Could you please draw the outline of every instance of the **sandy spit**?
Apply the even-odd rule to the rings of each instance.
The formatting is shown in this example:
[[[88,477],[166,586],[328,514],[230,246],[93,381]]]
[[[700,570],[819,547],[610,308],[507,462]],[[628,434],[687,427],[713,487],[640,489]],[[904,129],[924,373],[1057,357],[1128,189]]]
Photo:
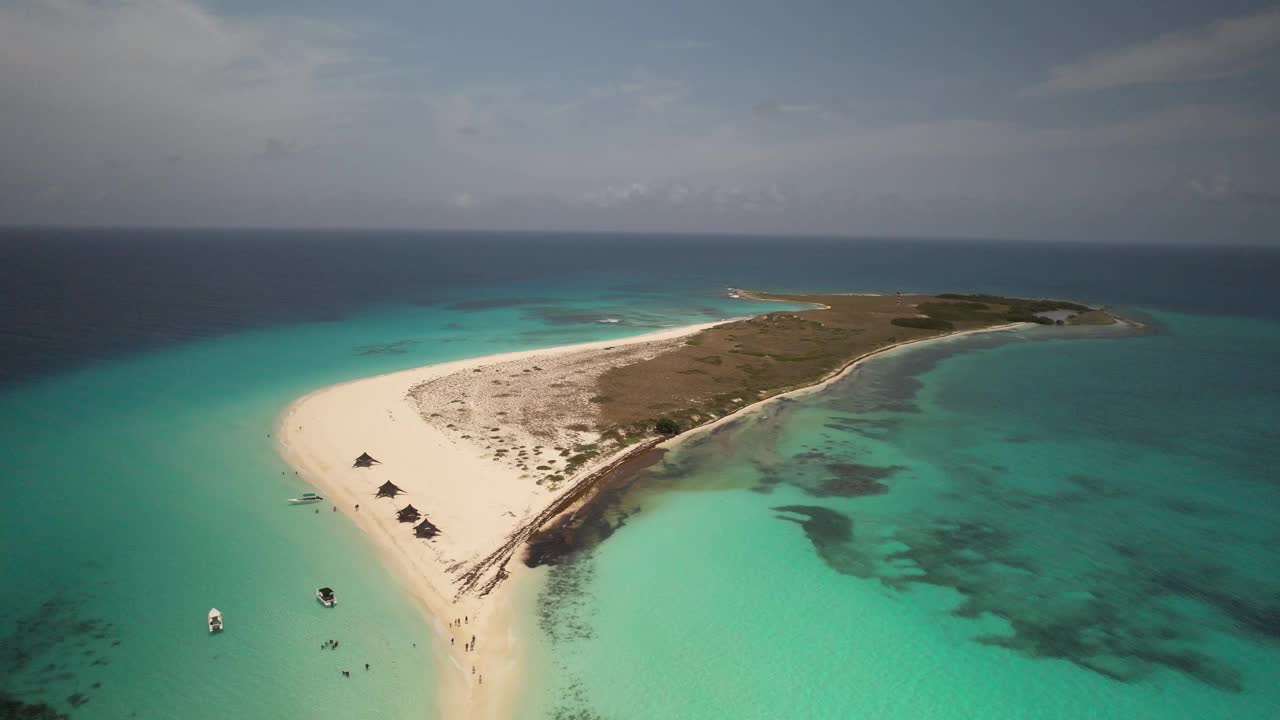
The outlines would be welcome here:
[[[539,484],[506,457],[496,460],[492,443],[500,435],[507,446],[532,448],[539,439],[521,433],[520,422],[493,425],[494,434],[482,437],[475,430],[489,423],[465,422],[462,406],[478,409],[459,374],[527,368],[577,367],[588,350],[619,352],[623,346],[648,344],[654,349],[720,323],[703,323],[621,339],[486,356],[411,369],[327,387],[299,398],[281,413],[277,434],[279,454],[306,480],[372,539],[383,561],[424,610],[436,635],[439,715],[446,720],[457,718],[497,719],[510,717],[521,680],[520,662],[527,654],[515,632],[515,596],[537,578],[519,562],[509,563],[510,576],[487,595],[458,592],[459,573],[503,544],[514,530],[575,488],[572,481],[556,485]],[[669,447],[786,398],[816,392],[857,369],[864,362],[914,344],[1025,327],[1014,323],[899,343],[856,358],[818,383],[755,403],[664,443]],[[414,538],[413,524],[397,522],[396,511],[411,503],[443,531],[431,541]],[[486,395],[488,417],[514,415],[517,405],[539,403],[539,397],[519,394],[520,380],[510,384],[516,405],[498,402],[504,393]],[[374,499],[375,489],[389,479],[405,492],[395,499]],[[581,478],[629,453],[625,451],[599,458],[574,476]],[[351,466],[363,451],[380,461],[369,469]],[[554,457],[544,447],[539,458]],[[464,649],[475,637],[475,650]]]
[[[281,413],[276,435],[278,451],[298,474],[371,538],[383,561],[424,609],[437,636],[440,718],[509,718],[524,652],[513,629],[513,589],[530,580],[520,562],[510,563],[511,576],[484,598],[469,592],[458,597],[457,574],[504,543],[509,533],[573,488],[569,482],[557,487],[540,485],[509,462],[497,462],[480,437],[462,438],[458,426],[447,428],[444,413],[459,405],[440,392],[411,394],[415,387],[451,387],[434,381],[507,363],[532,362],[551,368],[559,357],[632,345],[665,343],[722,323],[685,326],[627,338],[487,356],[421,367],[330,386],[298,398]],[[431,541],[414,538],[412,523],[398,522],[396,511],[411,503],[443,531]],[[376,488],[389,479],[405,492],[394,499],[374,498]],[[380,462],[369,468],[353,468],[353,460],[366,451]],[[608,455],[580,469],[579,477],[617,458]],[[433,412],[441,413],[440,421],[427,422]],[[537,397],[521,397],[524,403],[537,403]],[[464,649],[475,637],[475,651]],[[502,432],[519,430],[514,422]]]

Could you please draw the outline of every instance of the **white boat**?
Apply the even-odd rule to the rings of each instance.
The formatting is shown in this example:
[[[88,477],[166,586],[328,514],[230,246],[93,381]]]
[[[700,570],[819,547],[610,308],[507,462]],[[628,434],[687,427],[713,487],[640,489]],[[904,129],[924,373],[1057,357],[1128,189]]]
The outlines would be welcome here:
[[[288,502],[291,504],[307,504],[321,502],[324,498],[314,493],[303,493],[300,497],[290,498]]]
[[[223,621],[222,614],[216,608],[212,608],[209,612],[208,617],[208,625],[210,633],[221,632],[223,629]]]
[[[334,607],[336,604],[336,597],[333,590],[327,587],[323,587],[316,590],[316,598],[326,607]]]

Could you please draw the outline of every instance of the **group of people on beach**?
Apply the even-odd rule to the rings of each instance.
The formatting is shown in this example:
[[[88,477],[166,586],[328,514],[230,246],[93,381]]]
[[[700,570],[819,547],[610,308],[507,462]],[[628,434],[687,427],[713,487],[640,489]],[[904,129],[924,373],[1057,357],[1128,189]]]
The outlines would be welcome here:
[[[469,616],[464,616],[461,618],[456,618],[450,623],[450,627],[456,629],[469,624]],[[475,651],[476,647],[476,636],[472,634],[469,642],[464,642],[464,651],[469,652]],[[483,675],[479,674],[477,680],[478,684],[483,684]],[[450,644],[452,646],[456,645],[456,638],[451,637]],[[476,666],[472,665],[472,674],[477,676]]]
[[[470,652],[475,650],[476,638],[473,633],[469,642],[464,643],[464,651]],[[464,624],[468,624],[468,618],[465,617],[461,619],[456,619],[451,623],[451,627],[457,628]],[[451,646],[456,645],[455,640],[457,639],[451,637]]]
[[[469,623],[469,616],[465,616],[462,618],[455,618],[455,620],[451,622],[451,627],[455,628],[459,628]],[[469,652],[475,649],[476,640],[475,635],[472,635],[469,643],[464,643],[464,650]],[[455,639],[451,637],[451,645],[455,645]]]

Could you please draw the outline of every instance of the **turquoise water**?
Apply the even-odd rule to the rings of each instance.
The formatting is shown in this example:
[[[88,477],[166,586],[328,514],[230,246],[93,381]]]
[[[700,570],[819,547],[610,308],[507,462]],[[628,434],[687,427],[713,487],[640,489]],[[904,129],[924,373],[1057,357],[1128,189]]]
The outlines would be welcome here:
[[[1280,417],[1280,323],[1262,320],[1157,313],[1156,332],[1038,329],[1015,335],[970,337],[912,349],[875,361],[823,393],[782,405],[681,447],[645,474],[611,514],[622,525],[604,542],[552,569],[528,631],[538,639],[524,717],[681,718],[1280,718],[1280,555],[1277,421]]]
[[[672,455],[624,505],[626,524],[605,543],[554,572],[530,636],[540,651],[526,696],[527,715],[638,717],[1280,717],[1267,672],[1276,666],[1276,465],[1278,254],[1274,249],[1094,246],[930,240],[342,232],[0,230],[0,589],[0,717],[49,703],[41,718],[428,717],[434,715],[429,626],[341,513],[283,504],[304,488],[277,459],[268,432],[289,400],[330,383],[461,357],[617,336],[775,307],[726,301],[724,285],[815,291],[951,290],[1041,295],[1208,314],[1159,316],[1168,332],[1141,337],[1035,341],[969,340],[876,362],[831,393],[738,425]],[[226,614],[227,633],[209,638],[204,615],[214,604]],[[321,583],[338,589],[340,607],[324,611],[311,595]]]
[[[29,704],[44,703],[78,718],[433,717],[431,637],[427,621],[378,561],[358,530],[328,507],[289,507],[284,500],[306,490],[277,457],[269,433],[286,403],[306,392],[335,382],[436,362],[504,351],[613,337],[775,307],[713,297],[577,292],[531,310],[525,303],[494,301],[492,293],[447,307],[387,306],[331,322],[273,327],[131,355],[9,388],[0,395],[0,450],[5,458],[0,561],[6,601],[0,607],[0,690]],[[338,589],[340,606],[328,611],[314,600],[314,589],[323,584]],[[225,613],[226,633],[210,637],[204,623],[211,605]],[[329,638],[340,641],[337,650],[320,650]]]

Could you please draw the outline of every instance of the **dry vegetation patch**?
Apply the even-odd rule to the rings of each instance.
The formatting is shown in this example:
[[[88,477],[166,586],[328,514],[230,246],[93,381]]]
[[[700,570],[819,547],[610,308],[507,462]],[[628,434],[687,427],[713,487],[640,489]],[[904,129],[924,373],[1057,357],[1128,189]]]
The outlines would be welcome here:
[[[809,295],[751,294],[751,298],[819,304],[819,309],[781,311],[708,329],[687,340],[683,346],[648,360],[610,369],[599,379],[597,393],[604,436],[626,441],[653,435],[653,425],[662,417],[671,418],[685,430],[767,397],[818,382],[857,358],[898,342],[942,335],[949,329],[965,330],[1006,323],[1007,305],[950,300],[935,296]],[[893,324],[894,319],[929,320],[921,306],[948,316],[945,327],[905,327]]]
[[[724,416],[759,400],[822,381],[857,359],[897,343],[1007,323],[1060,305],[1089,310],[1070,303],[980,296],[795,295],[743,293],[751,298],[818,305],[812,309],[787,309],[711,328],[687,337],[492,364],[428,381],[412,388],[409,394],[423,418],[462,441],[474,442],[494,460],[515,467],[526,477],[554,489],[633,445],[652,442]],[[1094,312],[1079,314],[1080,322],[1101,322]]]

